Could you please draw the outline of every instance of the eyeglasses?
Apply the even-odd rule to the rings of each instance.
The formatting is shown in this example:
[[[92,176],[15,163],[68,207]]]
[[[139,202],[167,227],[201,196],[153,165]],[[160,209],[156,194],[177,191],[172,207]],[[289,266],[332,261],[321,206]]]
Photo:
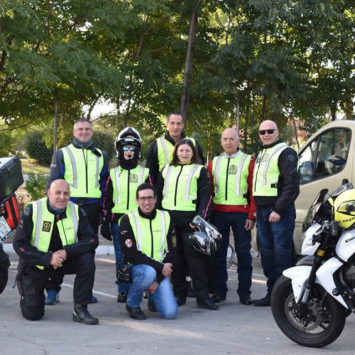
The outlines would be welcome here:
[[[127,147],[129,146],[124,146],[123,149],[123,151],[133,151],[137,148],[133,146],[131,146]]]
[[[143,202],[147,202],[145,201],[152,202],[155,198],[155,196],[148,196],[146,197],[138,197],[139,200]]]
[[[274,133],[277,129],[268,129],[264,130],[259,130],[259,134],[261,135],[265,135],[266,133],[270,134],[270,135]]]

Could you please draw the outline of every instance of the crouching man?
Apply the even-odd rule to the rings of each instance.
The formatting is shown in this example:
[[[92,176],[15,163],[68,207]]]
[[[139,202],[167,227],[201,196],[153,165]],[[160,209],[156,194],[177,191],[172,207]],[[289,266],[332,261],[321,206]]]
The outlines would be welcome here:
[[[140,320],[144,320],[146,317],[140,307],[142,300],[143,292],[147,290],[148,296],[148,307],[151,312],[157,311],[162,316],[167,319],[172,319],[177,316],[178,308],[169,279],[172,272],[173,254],[172,249],[172,227],[170,221],[170,217],[168,213],[155,208],[156,200],[156,192],[153,186],[148,183],[144,183],[137,188],[136,197],[138,208],[134,211],[123,216],[120,225],[120,241],[124,257],[124,262],[132,264],[131,271],[132,284],[130,287],[127,298],[126,308],[131,318]]]
[[[51,273],[60,272],[66,274],[76,274],[74,285],[74,305],[73,320],[91,325],[98,324],[98,318],[92,317],[86,308],[91,298],[95,272],[94,251],[98,244],[98,238],[89,225],[85,212],[77,205],[69,201],[70,195],[69,185],[65,180],[57,179],[52,182],[47,192],[48,197],[32,202],[25,207],[21,223],[16,231],[13,246],[20,258],[17,279],[17,283],[20,296],[20,305],[23,316],[30,320],[38,320],[44,316],[45,301],[44,290],[48,278]]]

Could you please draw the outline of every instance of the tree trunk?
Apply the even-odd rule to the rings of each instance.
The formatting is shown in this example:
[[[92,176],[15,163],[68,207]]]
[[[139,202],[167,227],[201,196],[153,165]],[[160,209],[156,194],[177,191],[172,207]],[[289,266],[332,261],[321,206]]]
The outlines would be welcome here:
[[[58,96],[56,88],[54,91],[54,123],[53,148],[53,155],[57,149],[57,142],[58,138],[57,138],[58,120]]]
[[[186,121],[187,115],[188,110],[190,102],[189,93],[188,93],[190,86],[190,81],[192,70],[192,60],[193,56],[192,53],[193,45],[196,33],[197,13],[201,2],[202,1],[198,0],[194,9],[191,15],[188,42],[186,55],[184,75],[182,95],[181,96],[181,104],[180,109],[182,116],[183,120]]]

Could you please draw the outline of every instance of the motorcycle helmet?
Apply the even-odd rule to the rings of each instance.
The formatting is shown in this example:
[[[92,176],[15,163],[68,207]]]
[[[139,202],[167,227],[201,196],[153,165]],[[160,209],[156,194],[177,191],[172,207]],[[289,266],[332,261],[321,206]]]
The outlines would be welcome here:
[[[196,230],[189,235],[188,238],[192,246],[195,250],[199,252],[207,255],[211,255],[217,250],[219,241],[221,242],[222,236],[219,232],[216,227],[209,223],[204,219],[200,216],[196,215],[191,223],[196,227]]]
[[[333,203],[334,216],[334,220],[338,222],[339,226],[346,229],[352,227],[355,223],[355,189],[349,189],[338,195]]]
[[[116,139],[114,144],[115,146],[116,156],[118,159],[123,156],[123,147],[126,145],[132,145],[136,147],[138,152],[134,154],[137,159],[141,157],[142,140],[141,137],[139,133],[135,128],[131,127],[127,127],[120,131]]]

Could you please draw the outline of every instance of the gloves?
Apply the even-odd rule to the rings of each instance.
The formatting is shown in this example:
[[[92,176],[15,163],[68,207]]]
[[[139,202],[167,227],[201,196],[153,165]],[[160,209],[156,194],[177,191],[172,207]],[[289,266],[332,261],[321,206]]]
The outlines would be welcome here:
[[[102,217],[101,234],[104,238],[110,241],[112,241],[111,231],[109,217],[110,216],[104,215]]]

